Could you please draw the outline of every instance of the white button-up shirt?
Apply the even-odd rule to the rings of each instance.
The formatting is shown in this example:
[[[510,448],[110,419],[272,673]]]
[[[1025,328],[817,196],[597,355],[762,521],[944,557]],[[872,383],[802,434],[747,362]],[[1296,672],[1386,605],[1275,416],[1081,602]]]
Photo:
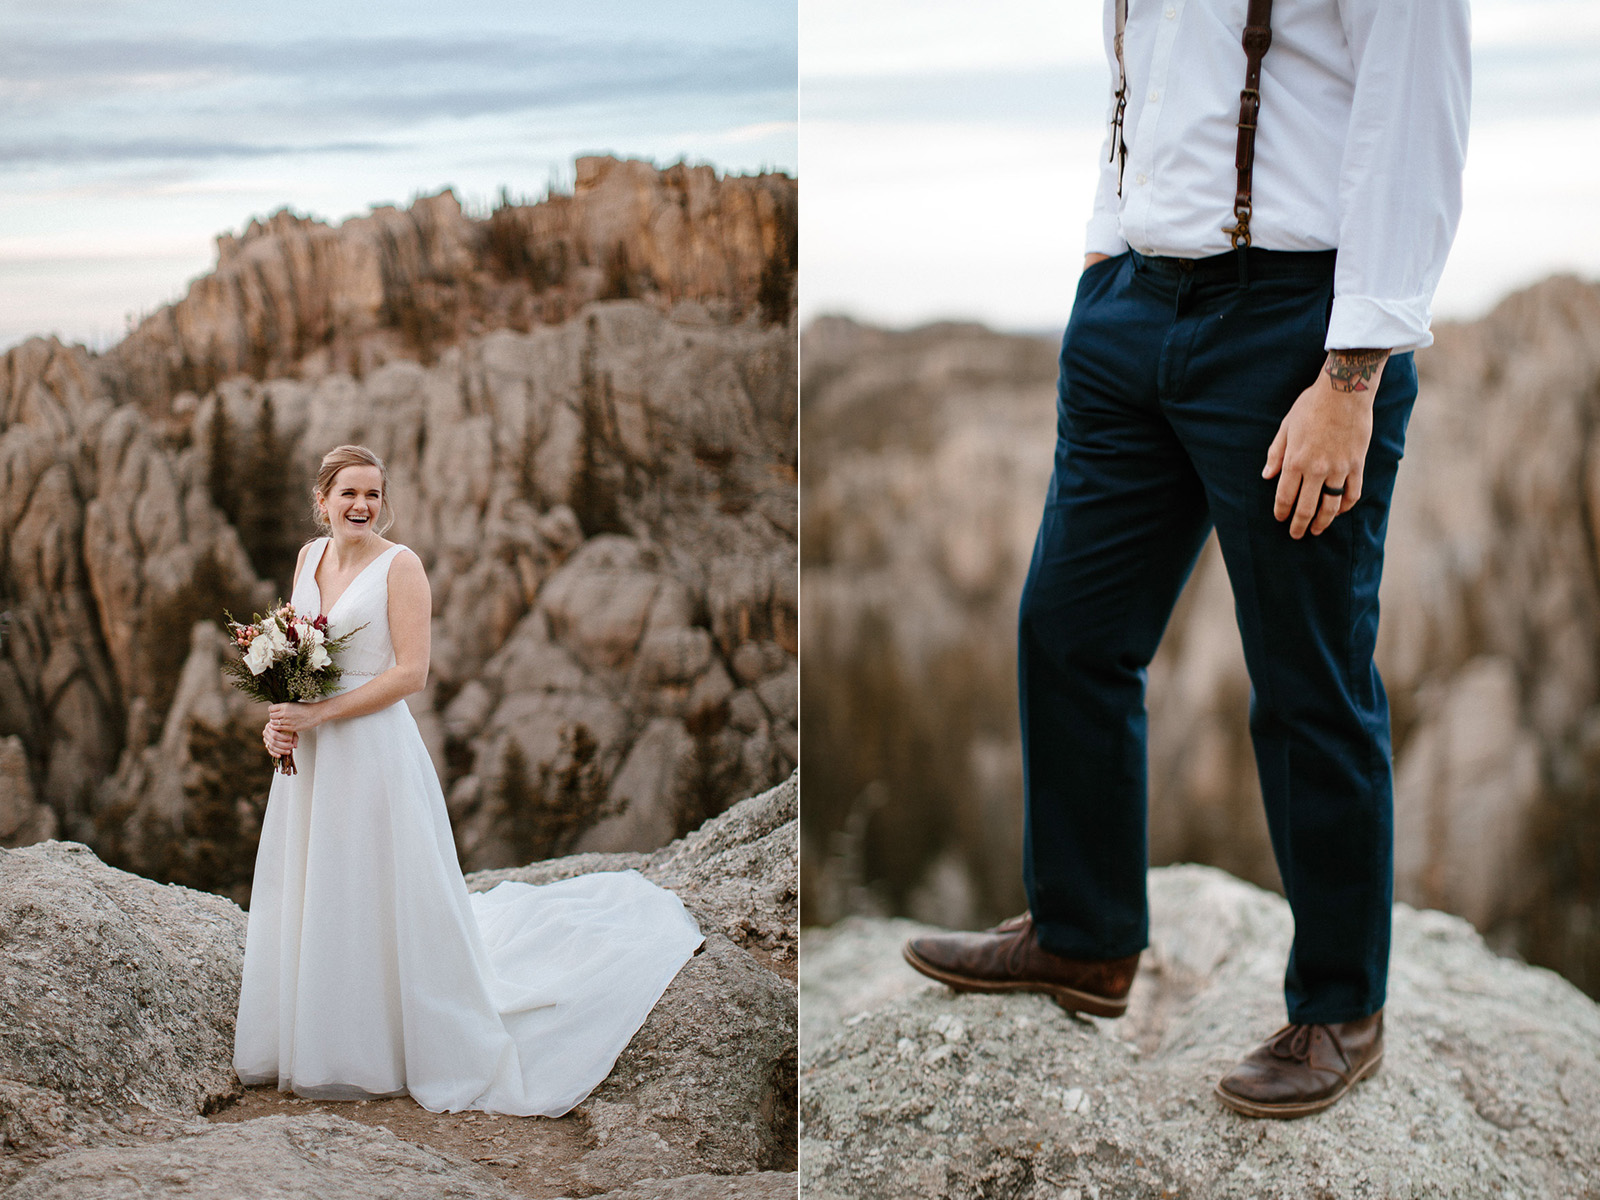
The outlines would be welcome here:
[[[1279,0],[1271,16],[1272,42],[1263,62],[1250,224],[1253,246],[1277,250],[1337,250],[1334,303],[1326,347],[1412,349],[1430,345],[1431,301],[1459,221],[1470,98],[1469,15],[1467,0]],[[1108,135],[1086,250],[1115,256],[1130,246],[1144,254],[1194,258],[1229,251],[1236,181],[1235,148],[1245,57],[1241,41],[1248,0],[1129,0],[1125,37],[1128,97],[1124,120],[1127,157],[1120,194]],[[1105,43],[1115,91],[1114,5],[1106,0]]]

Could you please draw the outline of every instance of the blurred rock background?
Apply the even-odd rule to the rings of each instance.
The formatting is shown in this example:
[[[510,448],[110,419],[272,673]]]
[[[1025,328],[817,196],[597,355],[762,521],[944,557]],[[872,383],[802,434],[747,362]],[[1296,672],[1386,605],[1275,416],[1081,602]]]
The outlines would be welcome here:
[[[796,764],[796,181],[784,174],[721,178],[711,168],[580,158],[573,192],[467,214],[449,191],[332,226],[284,211],[219,241],[216,269],[102,355],[37,337],[0,356],[0,828],[4,847],[60,836],[85,842],[117,867],[246,899],[268,775],[258,736],[264,716],[220,676],[222,610],[244,616],[289,593],[296,549],[311,536],[309,489],[320,455],[339,442],[365,442],[388,461],[396,522],[389,535],[419,552],[435,598],[430,685],[410,702],[445,786],[464,869],[504,867],[575,851],[648,850],[666,844],[742,797],[787,779]]]
[[[941,925],[979,927],[1025,907],[1019,876],[1021,786],[1014,683],[1015,611],[1052,463],[1056,342],[955,324],[894,333],[822,317],[802,333],[802,558],[806,793],[802,827],[803,923],[829,924],[850,913],[898,914]],[[1398,899],[1465,915],[1496,947],[1558,970],[1591,995],[1600,995],[1600,287],[1561,276],[1510,297],[1479,322],[1438,327],[1435,346],[1417,355],[1421,384],[1390,520],[1379,657],[1394,712]],[[1149,676],[1151,863],[1203,862],[1277,889],[1246,725],[1249,691],[1225,571],[1212,543],[1186,590]]]

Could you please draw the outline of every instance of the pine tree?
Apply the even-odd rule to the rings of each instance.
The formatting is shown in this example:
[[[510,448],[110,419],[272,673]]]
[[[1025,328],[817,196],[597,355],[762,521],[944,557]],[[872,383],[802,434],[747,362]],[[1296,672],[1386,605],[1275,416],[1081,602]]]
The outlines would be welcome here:
[[[232,432],[224,399],[218,394],[213,401],[213,411],[208,445],[207,484],[213,504],[224,513],[230,523],[237,525],[240,513],[240,494],[234,474]]]
[[[604,532],[626,532],[618,507],[616,468],[605,453],[604,445],[610,399],[610,378],[597,364],[598,321],[591,315],[587,322],[579,359],[579,391],[581,430],[581,458],[572,487],[572,507],[586,538]]]
[[[295,556],[293,531],[296,525],[291,508],[290,490],[286,470],[288,455],[276,432],[274,412],[270,397],[262,395],[249,452],[237,483],[241,496],[241,512],[237,523],[240,537],[257,573],[273,581],[282,594],[287,594]]]
[[[540,861],[569,851],[576,838],[602,818],[620,811],[620,806],[609,799],[597,739],[583,723],[562,729],[558,764],[541,763],[537,781],[531,779],[526,756],[514,738],[510,740],[504,755],[498,791],[507,824],[508,843],[520,863]]]

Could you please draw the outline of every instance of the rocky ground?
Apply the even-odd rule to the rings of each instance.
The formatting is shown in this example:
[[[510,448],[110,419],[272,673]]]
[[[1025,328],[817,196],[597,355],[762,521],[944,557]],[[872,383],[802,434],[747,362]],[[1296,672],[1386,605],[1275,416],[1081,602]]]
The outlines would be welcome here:
[[[828,924],[851,912],[899,913],[957,927],[989,922],[1023,906],[1016,869],[1021,787],[1014,672],[1015,611],[1052,463],[1057,342],[954,324],[896,333],[823,318],[803,332],[803,567],[807,730],[806,923]],[[1492,938],[1600,993],[1600,582],[1600,285],[1556,277],[1508,298],[1478,322],[1439,325],[1436,345],[1416,356],[1421,384],[1391,512],[1378,660],[1392,701],[1396,771],[1397,896],[1411,904],[1460,913]],[[1249,691],[1226,572],[1213,544],[1202,557],[1149,673],[1151,861],[1210,863],[1263,886],[1278,886],[1247,731]]]
[[[246,920],[236,906],[216,896],[144,880],[107,867],[82,845],[51,842],[0,855],[0,1197],[15,1198],[226,1197],[264,1188],[284,1197],[540,1197],[608,1195],[618,1199],[760,1200],[794,1194],[797,782],[793,780],[735,806],[687,838],[648,855],[587,857],[538,864],[518,877],[549,880],[600,867],[632,866],[679,893],[707,935],[707,945],[678,975],[604,1083],[583,1104],[559,1120],[425,1112],[407,1098],[344,1104],[299,1101],[268,1088],[243,1089],[231,1071],[232,1029]],[[495,877],[478,875],[470,886],[491,887]]]
[[[1295,1122],[1253,1121],[1226,1110],[1211,1089],[1232,1062],[1282,1023],[1281,976],[1292,924],[1284,901],[1211,868],[1184,865],[1151,871],[1152,937],[1124,1019],[1071,1017],[1042,996],[960,996],[917,975],[899,960],[899,944],[917,925],[857,918],[804,937],[800,1182],[807,1200],[1015,1197],[1019,1200],[1104,1200],[1161,1197],[1426,1200],[1505,1197],[1564,1199],[1600,1196],[1600,1007],[1554,973],[1495,956],[1461,918],[1397,904],[1384,1066],[1333,1109]]]

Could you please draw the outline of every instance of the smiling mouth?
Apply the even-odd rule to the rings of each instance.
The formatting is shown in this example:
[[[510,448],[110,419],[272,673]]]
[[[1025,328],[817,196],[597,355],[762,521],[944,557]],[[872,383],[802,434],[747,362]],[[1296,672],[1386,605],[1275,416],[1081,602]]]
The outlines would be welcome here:
[[[370,518],[368,517],[347,516],[346,520],[350,523],[361,524],[369,523]]]

